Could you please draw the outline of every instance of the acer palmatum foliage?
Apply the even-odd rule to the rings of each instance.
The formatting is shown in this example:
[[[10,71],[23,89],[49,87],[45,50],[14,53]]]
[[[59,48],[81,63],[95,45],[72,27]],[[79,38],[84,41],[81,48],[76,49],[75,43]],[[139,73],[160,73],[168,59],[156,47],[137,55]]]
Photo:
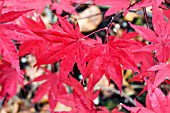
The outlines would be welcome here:
[[[96,85],[101,79],[105,75],[109,84],[111,79],[117,86],[121,95],[123,81],[122,70],[131,69],[133,73],[137,73],[130,81],[142,82],[146,84],[141,94],[145,91],[147,91],[146,102],[146,107],[145,107],[135,100],[136,104],[136,107],[129,107],[123,103],[122,106],[133,113],[170,113],[170,95],[167,89],[168,95],[164,94],[159,87],[162,82],[168,83],[167,81],[170,77],[169,55],[170,53],[170,27],[169,14],[166,5],[169,2],[162,0],[143,0],[132,3],[128,0],[63,0],[58,1],[44,0],[43,2],[40,0],[0,0],[0,51],[2,56],[0,64],[0,82],[1,86],[0,95],[0,99],[6,98],[9,99],[13,97],[17,92],[18,82],[23,87],[23,76],[19,64],[19,57],[29,54],[33,54],[36,58],[36,62],[35,66],[39,66],[43,64],[53,64],[59,61],[59,72],[50,71],[44,68],[44,73],[30,82],[41,82],[41,84],[37,90],[34,97],[33,102],[34,103],[40,100],[47,93],[51,112],[54,113],[62,112],[54,110],[58,102],[70,107],[71,111],[62,111],[64,113],[110,113],[104,106],[96,107],[93,101],[98,97],[100,90],[94,90]],[[107,6],[108,9],[105,14],[104,17],[115,14],[107,27],[100,29],[88,35],[84,35],[80,32],[79,25],[70,23],[67,17],[61,17],[61,15],[64,11],[70,14],[78,15],[77,9],[81,6],[81,4],[101,6]],[[130,25],[135,31],[130,33],[125,30],[122,35],[119,34],[116,36],[111,33],[111,29],[114,24],[112,21],[120,15],[126,16],[127,13],[131,10],[140,10],[142,7],[148,27],[140,26],[129,23]],[[48,28],[43,21],[40,15],[46,6],[48,6],[50,10],[55,10],[58,21],[54,24],[50,24]],[[82,81],[79,81],[72,76],[73,66],[76,64],[82,76]],[[152,22],[153,28],[147,28],[150,26],[145,9],[148,5],[152,7]],[[96,35],[96,39],[89,38],[89,36],[97,32],[101,32],[103,29],[106,33],[103,43],[100,37]],[[137,34],[143,37],[144,42],[134,39]],[[15,42],[20,43],[19,52],[16,48]],[[121,113],[116,107],[111,113]],[[82,85],[87,80],[87,89]],[[67,87],[71,87],[71,92],[68,91]]]
[[[152,83],[149,82],[151,81],[146,81],[146,88],[148,92],[146,96],[146,107],[145,107],[138,102],[136,100],[136,107],[129,107],[125,105],[122,106],[129,110],[133,113],[169,113],[170,111],[170,103],[169,105],[170,99],[170,94],[167,95],[167,96],[163,94],[163,93],[159,88],[155,88]]]
[[[0,92],[0,99],[4,98],[7,94],[7,99],[8,99],[12,97],[15,95],[16,95],[17,91],[17,87],[18,83],[19,83],[23,85],[23,77],[20,76],[15,69],[12,69],[10,63],[7,62],[3,60],[0,63],[0,83],[2,87],[2,88]]]

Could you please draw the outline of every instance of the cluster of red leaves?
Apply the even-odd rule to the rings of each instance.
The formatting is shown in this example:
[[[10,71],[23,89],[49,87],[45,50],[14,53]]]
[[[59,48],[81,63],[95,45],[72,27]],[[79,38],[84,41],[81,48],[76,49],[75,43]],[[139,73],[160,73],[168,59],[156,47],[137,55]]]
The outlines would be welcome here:
[[[146,81],[147,85],[145,86],[144,90],[147,90],[148,92],[146,96],[146,107],[145,107],[138,102],[136,100],[136,107],[129,107],[125,105],[121,105],[124,107],[129,110],[133,113],[169,113],[170,111],[170,95],[169,93],[166,97],[164,94],[160,89],[156,87],[156,89],[150,81]]]
[[[94,91],[94,87],[99,80],[105,75],[108,81],[113,80],[122,93],[122,70],[126,69],[130,69],[138,74],[131,79],[131,81],[143,81],[147,84],[143,91],[148,91],[146,99],[146,108],[137,102],[136,101],[137,107],[129,107],[123,104],[123,106],[134,113],[166,113],[170,112],[170,93],[166,97],[158,87],[162,82],[166,81],[167,77],[170,78],[169,69],[170,69],[170,65],[168,61],[170,52],[170,22],[165,20],[165,15],[168,21],[170,16],[167,9],[163,11],[158,7],[166,7],[162,5],[163,0],[144,0],[131,5],[129,0],[62,0],[58,1],[44,0],[43,2],[40,0],[32,1],[34,0],[0,0],[0,43],[1,45],[0,50],[2,57],[0,64],[0,83],[2,87],[0,93],[0,100],[7,95],[9,99],[17,93],[17,86],[19,82],[23,87],[23,77],[20,69],[18,56],[22,56],[27,54],[31,54],[35,55],[37,61],[35,65],[39,66],[43,64],[52,64],[56,62],[60,63],[59,73],[53,73],[45,69],[44,68],[45,73],[30,82],[35,82],[44,81],[39,87],[35,95],[33,102],[38,102],[46,93],[48,96],[51,112],[58,112],[53,111],[57,103],[60,102],[72,108],[71,113],[110,113],[107,109],[103,107],[99,110],[97,110],[93,102],[93,101],[98,95],[100,91]],[[109,7],[105,15],[106,16],[117,13],[122,10],[124,10],[125,14],[131,9],[138,9],[144,7],[152,6],[152,22],[154,30],[141,26],[130,24],[131,26],[137,33],[133,32],[129,33],[124,32],[122,36],[119,37],[106,35],[106,39],[104,44],[97,35],[95,40],[83,35],[80,31],[78,25],[74,25],[68,22],[66,18],[58,16],[58,22],[47,29],[41,18],[39,16],[34,20],[26,16],[27,12],[41,13],[45,6],[49,5],[51,9],[55,9],[57,14],[61,14],[63,10],[67,12],[77,14],[74,7],[78,4],[85,4],[89,3],[93,5],[105,6]],[[87,90],[85,90],[81,83],[68,74],[73,70],[74,63],[76,63],[83,77],[83,81],[88,78]],[[131,40],[138,34],[151,44],[143,44],[139,41]],[[65,85],[72,87],[72,94],[68,93]],[[18,53],[15,45],[15,41],[21,44]],[[15,20],[20,17],[19,25],[14,24],[13,20]],[[111,113],[119,113],[118,109],[114,109]],[[140,65],[140,69],[136,68],[139,63]],[[106,31],[109,32],[107,27]]]

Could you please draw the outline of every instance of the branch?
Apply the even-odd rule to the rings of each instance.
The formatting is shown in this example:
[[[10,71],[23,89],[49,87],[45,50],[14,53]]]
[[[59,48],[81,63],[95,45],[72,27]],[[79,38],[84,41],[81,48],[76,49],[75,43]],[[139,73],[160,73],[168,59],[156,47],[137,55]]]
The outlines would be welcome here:
[[[147,12],[145,7],[141,8],[143,9],[144,15],[146,22],[147,28],[151,28],[149,23],[148,18]]]
[[[116,89],[105,86],[99,87],[100,86],[95,86],[95,89],[100,90],[110,91],[118,95],[120,95],[120,91]],[[132,98],[126,94],[127,93],[122,92],[122,97],[126,98],[129,102],[135,106],[136,106],[136,104]]]

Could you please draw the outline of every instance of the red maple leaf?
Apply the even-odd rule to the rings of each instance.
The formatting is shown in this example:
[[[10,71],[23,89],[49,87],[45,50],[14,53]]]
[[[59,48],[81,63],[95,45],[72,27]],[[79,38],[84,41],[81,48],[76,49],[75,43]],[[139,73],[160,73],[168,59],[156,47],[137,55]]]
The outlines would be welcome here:
[[[94,1],[92,0],[69,0],[72,1],[74,3],[82,4],[91,3]]]
[[[33,33],[26,29],[18,27],[17,25],[11,24],[4,24],[4,23],[12,21],[19,17],[23,14],[32,10],[28,10],[24,11],[13,11],[6,13],[0,15],[0,45],[1,43],[0,51],[3,57],[4,57],[3,59],[11,63],[11,64],[16,70],[21,77],[22,75],[20,71],[18,56],[17,54],[15,45],[12,39],[14,40],[23,41],[28,40],[32,40],[30,39],[37,37]],[[1,4],[3,7],[3,2],[4,4],[3,0]]]
[[[165,15],[166,15],[169,20],[170,20],[170,9],[166,10],[163,10]]]
[[[36,32],[40,32],[38,31],[46,29],[46,25],[45,24],[40,16],[41,15],[38,15],[33,17],[31,18],[29,18],[25,16],[22,16],[22,19],[20,19],[20,24],[21,26],[30,30],[36,34]],[[33,18],[35,19],[33,20],[32,18]]]
[[[170,99],[170,95],[169,93],[166,97],[160,89],[156,87],[156,89],[149,81],[145,82],[147,83],[147,88],[148,92],[146,98],[146,107],[145,107],[136,101],[137,107],[129,107],[125,105],[121,105],[124,107],[129,110],[133,113],[169,113],[170,111],[170,103],[169,105]]]
[[[61,74],[57,74],[51,73],[52,72],[46,70],[46,74],[44,74],[36,78],[32,81],[29,83],[34,82],[44,81],[38,88],[38,89],[35,94],[35,96],[33,100],[33,103],[38,101],[46,94],[48,94],[49,103],[51,111],[52,109],[53,111],[57,103],[57,96],[63,95],[68,93],[67,92],[64,85],[63,84],[64,80],[62,76],[59,75]]]
[[[129,9],[137,9],[146,7],[153,6],[154,5],[158,7],[159,6],[163,3],[161,2],[164,2],[164,0],[143,0],[139,2],[138,2],[133,6]]]
[[[168,65],[164,63],[160,63],[159,65],[156,65],[149,68],[148,71],[154,71],[152,72],[158,71],[158,73],[156,75],[153,85],[156,86],[157,86],[164,81],[167,77],[170,78],[170,64],[168,64]]]
[[[122,10],[126,10],[129,6],[130,5],[130,1],[128,0],[104,0],[106,1],[100,0],[68,0],[74,3],[82,4],[91,3],[92,3],[96,5],[105,6],[109,6],[109,8],[106,12],[105,16],[109,16],[118,12]],[[71,8],[70,6],[69,9]]]
[[[2,60],[0,63],[0,84],[2,88],[1,87],[0,94],[0,99],[1,99],[7,95],[7,99],[8,99],[14,96],[15,94],[16,96],[17,91],[17,87],[19,82],[22,86],[23,84],[23,77],[19,76],[16,70],[11,68],[11,65],[7,62]]]
[[[89,46],[93,45],[96,41],[92,39],[89,39],[80,33],[78,25],[73,28],[73,25],[68,22],[68,21],[61,17],[59,17],[59,20],[61,27],[59,30],[55,29],[52,29],[41,31],[37,34],[43,37],[49,41],[54,43],[37,57],[37,61],[36,65],[46,64],[51,63],[49,64],[62,60],[60,64],[60,71],[61,71],[63,75],[68,75],[69,72],[72,71],[72,68],[75,63],[79,64],[78,65],[79,70],[83,73],[84,67],[85,67],[85,63],[86,62],[82,63],[83,58],[87,55],[89,47]],[[61,29],[62,27],[62,31]],[[73,60],[70,60],[71,59]]]
[[[70,0],[63,0],[55,2],[51,5],[53,6],[50,8],[54,10],[55,8],[56,14],[62,14],[62,11],[64,11],[74,14],[76,14],[75,7],[74,9],[73,2]],[[66,9],[66,7],[67,7],[67,8]]]
[[[148,71],[148,67],[149,68],[154,65],[153,57],[152,53],[148,52],[134,52],[134,59],[136,64],[140,64],[140,70],[139,68],[140,72],[140,76],[139,74],[130,79],[129,81],[133,81],[140,82],[144,81],[145,77],[148,77],[149,80],[153,82],[154,82],[155,78],[155,72],[152,72]]]
[[[131,58],[125,51],[123,48],[133,45],[132,41],[130,45],[130,41],[123,40],[118,38],[114,36],[109,36],[109,42],[106,44],[97,44],[95,47],[91,48],[91,52],[89,54],[86,58],[86,61],[88,61],[88,64],[86,70],[86,74],[85,72],[86,77],[85,78],[90,76],[92,73],[92,86],[93,86],[102,78],[103,74],[105,74],[109,82],[111,78],[117,85],[121,92],[122,82],[122,68],[120,64],[122,64],[125,69],[127,69],[128,68],[133,70],[136,71],[138,70],[134,62]]]
[[[99,90],[95,92],[94,93],[94,89],[91,87],[92,83],[92,78],[89,78],[88,84],[87,86],[87,90],[84,90],[84,88],[80,82],[73,78],[74,77],[69,76],[69,79],[66,81],[65,82],[67,85],[72,87],[73,89],[73,99],[74,105],[71,106],[74,106],[73,111],[76,113],[80,112],[85,113],[96,113],[96,109],[94,105],[93,100],[97,98],[99,94],[100,90]]]
[[[72,107],[72,113],[73,113],[74,110],[75,113],[78,111],[82,111],[82,113],[87,113],[91,111],[95,111],[93,101],[98,95],[99,93],[99,91],[95,92],[91,89],[89,87],[90,83],[88,86],[87,90],[85,91],[81,83],[77,81],[77,80],[70,76],[67,78],[63,78],[65,77],[61,75],[63,74],[54,74],[49,71],[46,70],[46,74],[44,74],[34,79],[32,82],[36,82],[44,80],[45,81],[41,84],[36,92],[33,102],[36,102],[41,99],[44,95],[48,93],[49,102],[50,106],[50,109],[53,111],[58,101],[68,106]],[[73,94],[68,94],[70,93],[66,91],[65,84],[73,88]],[[91,81],[90,79],[88,83],[92,82]]]
[[[15,11],[19,11],[33,9],[37,9],[39,13],[41,13],[45,10],[44,9],[47,5],[51,5],[52,4],[51,0],[43,0],[43,3],[42,0],[5,0],[4,6],[5,6],[3,10],[3,12]]]
[[[105,16],[109,16],[109,15],[117,13],[118,11],[125,10],[129,7],[130,3],[130,1],[128,0],[103,0],[105,1],[101,0],[94,0],[94,4],[99,5],[105,6],[109,6],[110,7],[107,11],[105,15]]]
[[[19,50],[19,56],[23,56],[27,54],[31,54],[30,53],[36,56],[42,52],[51,45],[49,42],[44,39],[42,38],[44,37],[38,37],[38,35],[36,39],[36,36],[33,40],[25,41],[20,45]],[[28,18],[26,17],[24,15],[20,21],[20,25],[25,28],[30,30],[31,31],[36,34],[38,32],[42,30],[46,29],[46,27],[40,16],[35,17],[36,19],[37,20],[30,19],[32,18]],[[43,45],[45,46],[40,46]]]
[[[148,45],[147,45],[137,51],[147,51],[149,52],[156,51],[156,55],[157,59],[161,62],[166,62],[168,60],[170,51],[169,52],[170,48],[169,50],[170,47],[169,42],[170,44],[170,40],[169,29],[170,31],[169,23],[168,23],[165,21],[163,13],[156,7],[158,6],[154,6],[152,12],[153,10],[153,16],[152,21],[154,29],[154,31],[151,30],[151,29],[140,26],[138,26],[130,24],[132,28],[134,28],[136,31],[137,32],[145,39],[150,42],[152,43]]]

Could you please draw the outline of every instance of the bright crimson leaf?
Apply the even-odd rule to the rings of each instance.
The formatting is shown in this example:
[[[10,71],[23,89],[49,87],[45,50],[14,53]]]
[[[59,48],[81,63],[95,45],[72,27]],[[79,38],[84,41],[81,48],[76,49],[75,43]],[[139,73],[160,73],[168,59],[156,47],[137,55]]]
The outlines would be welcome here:
[[[73,25],[68,22],[68,21],[61,17],[59,17],[59,21],[61,25],[61,27],[58,31],[57,29],[52,29],[46,30],[39,32],[38,36],[39,35],[43,37],[49,41],[54,43],[53,45],[48,48],[37,57],[37,61],[36,65],[52,63],[57,62],[60,60],[62,60],[60,66],[60,71],[61,71],[63,75],[69,75],[67,74],[71,71],[74,64],[77,63],[78,65],[79,70],[83,73],[83,71],[85,67],[85,61],[83,64],[82,61],[87,54],[89,49],[89,46],[93,46],[94,43],[96,43],[96,41],[92,39],[90,39],[86,37],[82,34],[80,33],[78,25],[73,28]],[[62,30],[60,30],[61,29],[62,27]],[[73,60],[70,60],[71,59]]]
[[[125,10],[129,7],[130,3],[130,1],[128,0],[104,0],[106,1],[100,0],[94,0],[94,3],[98,5],[102,5],[103,7],[103,5],[110,6],[110,7],[107,11],[105,15],[105,16],[109,16],[109,15],[117,13],[118,11]]]
[[[56,14],[62,14],[62,11],[65,11],[71,13],[76,14],[75,7],[74,9],[73,2],[70,1],[72,0],[59,0],[61,1],[54,2],[51,9],[55,10],[54,9],[56,10]],[[66,9],[66,7],[67,7],[67,8]]]
[[[35,16],[35,19],[37,20],[33,20],[32,18],[25,17],[27,16],[22,16],[22,20],[20,20],[20,24],[21,26],[30,30],[35,33],[41,30],[47,29],[46,28],[46,27],[43,21],[40,16]]]
[[[73,87],[73,99],[75,108],[74,109],[75,113],[79,112],[86,113],[96,113],[96,109],[94,105],[93,100],[97,98],[99,94],[100,90],[99,90],[95,92],[94,93],[94,89],[91,86],[92,78],[89,78],[88,84],[87,86],[87,90],[84,90],[84,89],[81,83],[77,81],[77,80],[70,76],[68,80],[64,82],[68,85],[72,87]]]
[[[135,71],[138,71],[135,64],[129,55],[125,52],[123,48],[126,47],[128,47],[130,42],[125,40],[118,39],[117,37],[111,36],[109,38],[109,42],[106,44],[97,44],[95,47],[91,48],[91,50],[89,54],[86,58],[87,61],[89,61],[86,70],[86,77],[84,78],[89,77],[92,73],[92,86],[93,86],[102,78],[103,74],[105,74],[109,82],[111,78],[117,85],[121,92],[122,82],[122,69],[120,64],[122,64],[125,69],[129,68]]]
[[[27,10],[23,11],[12,11],[5,13],[1,14],[0,19],[0,23],[6,23],[12,21],[16,19],[25,13],[30,12],[28,11],[33,11],[31,10]]]
[[[55,107],[57,103],[57,98],[56,100],[57,96],[59,96],[65,94],[67,94],[67,92],[64,85],[63,84],[64,79],[63,78],[63,77],[59,75],[61,74],[54,74],[49,71],[47,72],[45,73],[47,74],[44,74],[34,79],[32,82],[38,82],[44,80],[44,82],[39,86],[37,91],[36,92],[35,96],[33,100],[33,102],[36,102],[40,100],[44,95],[48,93],[48,97],[50,106],[50,109],[54,110]]]
[[[137,9],[145,7],[153,6],[154,5],[158,7],[162,4],[163,1],[164,3],[164,0],[143,0],[141,1],[140,1],[130,8],[131,9]]]
[[[166,15],[169,20],[170,20],[170,9],[166,10],[163,10],[165,15]]]
[[[51,5],[52,1],[51,3],[51,0],[43,0],[43,3],[42,0],[5,0],[4,6],[5,6],[3,10],[3,12],[15,11],[13,10],[17,11],[28,10],[33,9],[37,9],[39,13],[41,13],[45,10],[44,9],[47,5]]]
[[[158,88],[152,85],[150,81],[146,81],[147,85],[147,88],[148,92],[146,98],[146,107],[141,106],[139,103],[136,105],[140,105],[136,107],[129,107],[125,105],[122,106],[129,110],[133,113],[146,113],[144,112],[151,113],[168,113],[170,112],[169,109],[170,111],[169,106],[169,95],[165,96],[162,91]]]
[[[163,63],[158,65],[153,66],[147,70],[150,71],[155,71],[153,72],[158,71],[158,73],[156,75],[154,82],[154,86],[157,86],[164,81],[167,77],[170,78],[170,64],[168,64],[168,65]]]
[[[159,11],[158,7],[154,6],[153,9],[153,16],[152,21],[153,19],[152,24],[153,22],[154,31],[153,31],[148,28],[143,27],[130,24],[132,27],[133,28],[142,36],[144,36],[142,37],[152,43],[148,45],[147,45],[137,51],[146,51],[151,52],[155,50],[156,50],[156,55],[159,61],[164,62],[166,62],[168,59],[170,51],[169,52],[170,44],[169,46],[170,38],[169,31],[170,27],[167,27],[170,25],[165,21],[164,16],[160,10]]]
[[[0,28],[0,44],[2,45],[0,49],[2,55],[6,61],[10,62],[12,66],[16,69],[19,75],[22,76],[22,72],[21,74],[20,70],[18,56],[16,50],[15,44],[14,43],[11,39],[17,40],[20,41],[26,40],[31,40],[31,38],[35,38],[36,34],[35,36],[33,33],[26,29],[21,28],[16,25],[10,24],[1,24],[4,23],[9,22],[14,20],[16,19],[23,14],[31,10],[27,10],[25,11],[14,11],[3,14],[0,15],[1,20],[0,21],[1,21]],[[29,39],[28,38],[29,35]],[[14,15],[11,15],[12,14]]]
[[[36,36],[35,38],[34,36],[34,39],[26,41],[24,41],[19,48],[19,56],[23,56],[27,54],[31,54],[30,53],[36,56],[48,48],[51,44],[51,43],[47,41],[42,37],[40,37]],[[20,21],[21,26],[32,31],[32,32],[36,34],[37,33],[42,30],[45,30],[46,28],[46,27],[40,16],[38,16],[37,15],[36,20],[32,20],[31,18],[28,18],[24,16],[23,18],[22,16],[22,21]],[[45,46],[40,46],[43,45]]]
[[[3,60],[0,63],[0,83],[2,87],[0,91],[0,99],[1,99],[7,95],[7,99],[8,99],[14,96],[15,94],[16,96],[18,84],[24,85],[23,84],[23,78],[20,76],[18,74],[16,70],[11,68],[11,65],[7,62]]]

